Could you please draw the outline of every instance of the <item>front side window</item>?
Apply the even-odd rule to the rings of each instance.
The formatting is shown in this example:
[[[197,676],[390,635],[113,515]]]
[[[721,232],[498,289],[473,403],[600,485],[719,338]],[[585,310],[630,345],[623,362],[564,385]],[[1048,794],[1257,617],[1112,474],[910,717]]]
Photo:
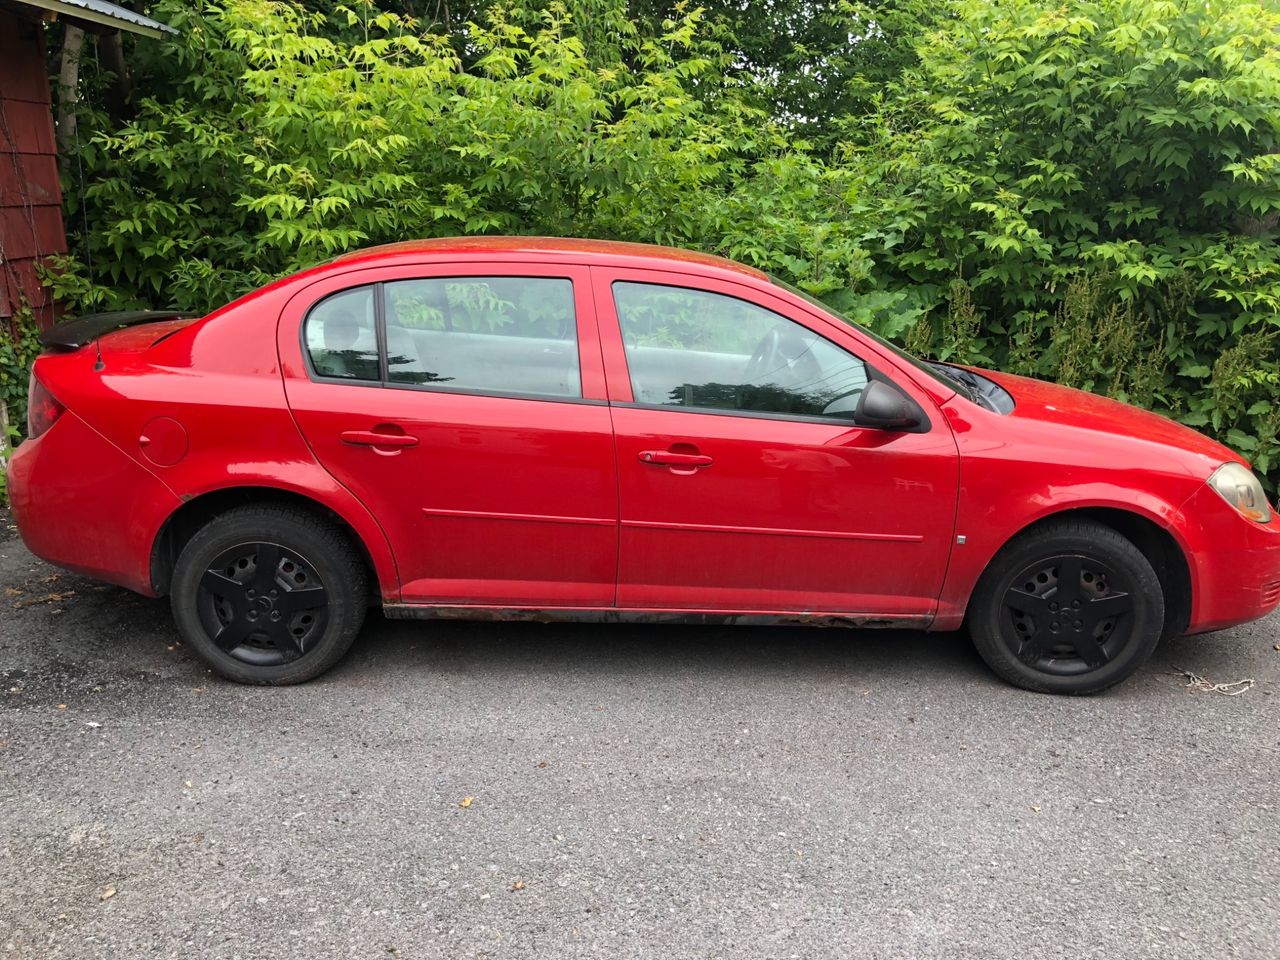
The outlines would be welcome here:
[[[365,286],[330,295],[312,308],[305,321],[304,340],[316,375],[355,381],[379,381],[379,366],[374,301],[374,286]]]
[[[411,384],[490,392],[572,397],[581,397],[573,287],[569,279],[521,277],[452,277],[396,281],[383,284],[388,382],[395,384]]]
[[[623,338],[635,402],[646,404],[812,416],[851,418],[868,379],[866,363],[802,325],[752,303],[717,293],[678,287],[620,281],[613,284],[613,294]]]

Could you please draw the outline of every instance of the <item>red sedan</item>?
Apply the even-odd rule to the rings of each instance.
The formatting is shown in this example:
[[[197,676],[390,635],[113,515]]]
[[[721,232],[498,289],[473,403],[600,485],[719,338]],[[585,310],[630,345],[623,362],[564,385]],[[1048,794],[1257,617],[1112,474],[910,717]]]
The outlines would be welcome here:
[[[14,513],[29,549],[53,563],[153,596],[169,595],[181,635],[220,674],[240,682],[303,682],[332,666],[350,646],[372,601],[393,618],[457,616],[760,622],[969,630],[981,654],[999,676],[1028,689],[1065,693],[1097,692],[1133,674],[1164,635],[1208,632],[1264,616],[1280,604],[1280,522],[1247,464],[1225,447],[1168,420],[1104,398],[1016,376],[918,361],[766,274],[716,257],[642,245],[528,238],[478,238],[405,243],[358,252],[282,280],[198,320],[167,314],[100,315],[54,327],[31,376],[29,438],[13,455],[9,480]]]

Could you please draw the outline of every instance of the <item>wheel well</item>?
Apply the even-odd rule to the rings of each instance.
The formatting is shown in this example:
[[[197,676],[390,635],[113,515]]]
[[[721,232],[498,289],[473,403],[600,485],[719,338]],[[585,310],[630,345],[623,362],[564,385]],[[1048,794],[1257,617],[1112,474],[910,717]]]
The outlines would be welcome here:
[[[370,554],[361,538],[342,517],[322,504],[303,495],[270,487],[239,487],[210,492],[183,503],[165,522],[153,545],[151,557],[151,584],[158,597],[167,595],[178,556],[190,538],[211,520],[229,509],[246,505],[265,504],[287,505],[302,508],[333,524],[347,536],[368,570],[371,590],[377,591],[378,579]]]
[[[1165,602],[1165,618],[1162,639],[1181,634],[1190,623],[1192,591],[1189,567],[1181,547],[1169,532],[1145,517],[1122,509],[1089,507],[1062,511],[1040,519],[1023,530],[1019,534],[1066,518],[1089,519],[1109,527],[1122,535],[1137,547],[1151,564],[1160,582]]]

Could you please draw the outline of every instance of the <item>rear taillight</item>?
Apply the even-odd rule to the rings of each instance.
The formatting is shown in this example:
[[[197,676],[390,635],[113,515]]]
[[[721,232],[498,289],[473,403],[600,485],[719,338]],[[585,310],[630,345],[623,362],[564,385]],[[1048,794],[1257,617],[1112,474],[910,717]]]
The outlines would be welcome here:
[[[29,382],[27,426],[27,435],[29,439],[34,439],[48,430],[66,409],[44,386],[33,372]]]

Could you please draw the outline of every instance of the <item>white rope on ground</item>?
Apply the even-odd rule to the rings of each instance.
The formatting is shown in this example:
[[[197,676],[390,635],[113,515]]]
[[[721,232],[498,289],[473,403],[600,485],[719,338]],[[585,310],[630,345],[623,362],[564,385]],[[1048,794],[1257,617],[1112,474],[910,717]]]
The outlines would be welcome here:
[[[1245,693],[1255,685],[1255,680],[1251,678],[1244,679],[1232,682],[1215,683],[1207,678],[1181,668],[1175,668],[1175,672],[1187,679],[1187,688],[1208,692],[1214,692],[1229,696],[1238,696]]]

